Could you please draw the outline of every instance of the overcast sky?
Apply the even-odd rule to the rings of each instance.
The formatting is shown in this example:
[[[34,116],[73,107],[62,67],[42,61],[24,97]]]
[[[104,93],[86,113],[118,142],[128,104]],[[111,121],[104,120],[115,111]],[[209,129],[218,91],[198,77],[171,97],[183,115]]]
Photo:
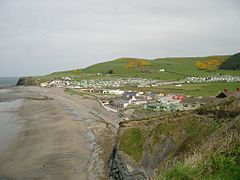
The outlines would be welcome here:
[[[120,57],[139,57],[151,59],[158,57],[191,56],[201,56],[219,54],[232,54],[240,50],[240,0],[0,0],[0,76],[15,76],[38,75],[46,74],[55,71],[73,69],[84,67],[100,62],[114,59]]]

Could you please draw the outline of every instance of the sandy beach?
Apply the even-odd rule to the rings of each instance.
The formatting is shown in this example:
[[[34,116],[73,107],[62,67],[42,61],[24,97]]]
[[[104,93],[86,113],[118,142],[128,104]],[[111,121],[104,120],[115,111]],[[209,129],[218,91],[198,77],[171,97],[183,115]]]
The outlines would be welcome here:
[[[61,89],[46,89],[38,87],[16,87],[4,92],[0,92],[0,108],[2,103],[12,103],[17,101],[20,105],[16,111],[15,107],[15,118],[11,120],[13,125],[9,126],[9,123],[4,122],[3,113],[9,112],[8,116],[14,112],[4,109],[0,112],[2,116],[0,120],[6,127],[8,123],[9,130],[5,133],[1,132],[0,135],[2,140],[0,143],[5,144],[5,148],[0,149],[0,179],[71,179],[107,179],[108,172],[107,163],[112,147],[120,119],[117,115],[102,108],[99,103],[95,100],[79,96],[67,94]]]

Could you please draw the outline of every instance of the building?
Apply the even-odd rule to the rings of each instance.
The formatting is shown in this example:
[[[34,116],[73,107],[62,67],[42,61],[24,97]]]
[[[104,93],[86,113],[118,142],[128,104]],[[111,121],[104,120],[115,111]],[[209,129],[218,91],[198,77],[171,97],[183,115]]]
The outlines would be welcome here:
[[[156,111],[179,111],[183,110],[183,109],[180,103],[151,103],[153,104],[148,104],[144,105],[144,109]]]
[[[206,104],[211,103],[213,100],[213,98],[205,97],[207,98],[198,98],[188,97],[190,98],[186,98],[182,101],[181,102],[183,109],[184,110],[190,110],[198,108],[203,105]]]
[[[127,100],[122,98],[114,98],[113,100],[109,102],[109,104],[117,109],[127,108],[130,103],[129,101],[131,100]]]
[[[172,98],[174,100],[183,101],[186,97],[187,96],[181,95],[173,95]]]
[[[128,99],[130,99],[140,96],[140,93],[138,92],[126,91],[128,92],[125,92],[121,95],[123,95],[123,98]]]
[[[226,94],[223,92],[222,92],[215,97],[217,98],[224,98],[228,97],[227,94]]]

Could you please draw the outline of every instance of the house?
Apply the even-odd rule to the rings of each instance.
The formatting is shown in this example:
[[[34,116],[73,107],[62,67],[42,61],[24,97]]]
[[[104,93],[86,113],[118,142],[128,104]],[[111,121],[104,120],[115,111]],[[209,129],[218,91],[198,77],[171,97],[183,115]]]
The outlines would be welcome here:
[[[124,99],[120,97],[118,98],[114,98],[111,102],[110,100],[109,104],[114,107],[119,109],[119,108],[123,109],[121,108],[127,108],[130,103],[129,104],[129,100]]]
[[[174,98],[172,97],[176,95],[167,95],[159,98],[159,102],[164,103],[175,103],[180,101],[178,100],[172,99]]]
[[[235,92],[232,93],[228,92],[229,91],[225,88],[223,92],[221,92],[218,96],[217,94],[216,98],[220,98],[233,97],[240,97],[240,88],[237,88]]]
[[[61,80],[67,81],[71,81],[72,79],[69,77],[61,77]]]
[[[218,98],[224,98],[228,97],[227,94],[226,94],[223,92],[220,93],[220,94],[215,97]]]
[[[121,95],[124,94],[124,91],[118,89],[116,90],[108,90],[109,92],[109,94]]]
[[[142,98],[138,92],[134,92],[128,91],[130,92],[124,92],[121,97],[116,97],[111,101],[111,105],[119,108],[125,108],[130,105],[139,105],[147,102],[146,100]]]
[[[229,95],[229,96],[240,97],[240,88],[237,88],[235,92]]]
[[[123,95],[123,98],[127,99],[131,99],[136,97],[141,95],[137,92],[127,91],[129,92],[125,92],[121,95]]]
[[[143,96],[140,96],[135,98],[131,100],[130,100],[129,104],[133,105],[137,105],[146,104],[148,102],[147,98]]]
[[[213,101],[213,98],[205,97],[207,98],[198,98],[188,97],[190,98],[185,98],[182,102],[181,100],[182,107],[183,105],[183,110],[190,110],[198,108],[203,105],[206,104],[207,104]]]
[[[69,81],[57,80],[53,80],[48,83],[48,87],[56,87],[60,88],[65,87],[70,85],[70,82]]]
[[[154,93],[149,93],[145,95],[147,100],[150,101],[154,101],[158,100],[158,95]]]
[[[41,83],[40,86],[43,87],[47,87],[48,86],[48,82],[43,82],[45,83]]]
[[[173,100],[177,100],[182,101],[186,98],[184,95],[174,95],[172,96]]]
[[[177,103],[151,103],[153,104],[148,104],[144,105],[144,109],[146,109],[156,111],[178,111],[182,110],[182,108],[181,104]]]

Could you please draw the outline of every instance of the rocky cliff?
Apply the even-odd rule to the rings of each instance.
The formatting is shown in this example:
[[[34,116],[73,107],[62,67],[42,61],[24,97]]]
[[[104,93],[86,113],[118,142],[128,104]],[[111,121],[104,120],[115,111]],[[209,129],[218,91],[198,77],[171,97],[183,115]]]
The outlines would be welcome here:
[[[21,79],[20,77],[16,85],[19,86],[40,86],[40,83],[38,79],[34,77],[22,77]]]
[[[198,155],[202,158],[200,162],[209,160],[208,155],[217,151],[213,148],[220,148],[221,144],[233,141],[232,147],[229,146],[226,152],[233,151],[236,144],[239,139],[240,129],[239,117],[240,115],[240,98],[228,98],[220,102],[216,102],[210,105],[205,106],[195,111],[187,112],[180,112],[169,114],[163,114],[160,116],[125,122],[120,123],[120,127],[116,144],[109,161],[110,179],[115,180],[127,179],[131,180],[158,179],[164,179],[167,172],[169,171],[177,165],[186,161],[194,155]],[[234,138],[228,139],[224,132],[228,130],[228,134],[235,133]],[[211,162],[205,166],[210,166]],[[179,173],[174,171],[175,175]],[[219,140],[214,143],[217,138]],[[230,128],[235,126],[235,129]]]

